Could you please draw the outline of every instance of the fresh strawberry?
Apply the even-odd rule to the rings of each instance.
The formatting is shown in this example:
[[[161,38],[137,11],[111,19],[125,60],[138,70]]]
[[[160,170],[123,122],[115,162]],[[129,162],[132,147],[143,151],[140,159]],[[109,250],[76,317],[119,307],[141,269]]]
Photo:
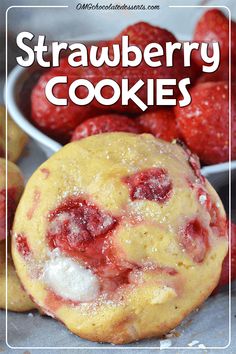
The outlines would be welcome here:
[[[221,61],[229,60],[229,20],[220,10],[216,9],[211,9],[204,13],[198,22],[195,28],[193,40],[200,43],[204,42],[211,43],[215,42],[219,42],[221,54]],[[236,23],[232,21],[231,24],[232,34],[231,43],[232,59],[236,59]],[[199,51],[193,51],[193,57],[198,65],[201,66],[203,62],[202,61]],[[209,55],[212,55],[212,48],[209,48]]]
[[[147,113],[142,115],[137,118],[137,120],[141,128],[144,133],[149,133],[153,134],[156,138],[160,138],[167,141],[171,141],[174,139],[179,137],[179,133],[178,131],[174,113],[175,112],[171,109],[161,109],[157,111],[152,113]]]
[[[215,72],[211,73],[202,73],[197,80],[196,84],[201,83],[208,82],[229,81],[229,67],[227,63],[227,61],[225,65],[220,65],[220,67]]]
[[[175,110],[178,127],[186,143],[191,150],[198,155],[201,161],[206,164],[212,164],[227,161],[229,157],[229,90],[228,83],[224,81],[220,82],[201,83],[194,86],[190,92],[193,101],[187,106],[181,108],[176,106]],[[232,158],[236,159],[236,100],[234,95],[232,98]],[[232,93],[236,88],[235,83],[232,87]]]
[[[129,26],[120,33],[115,39],[117,41],[121,41],[122,36],[127,35],[129,38],[129,44],[137,46],[143,50],[150,43],[158,43],[165,49],[166,42],[170,42],[174,43],[178,41],[174,35],[169,31],[163,28],[157,26],[153,26],[148,23],[144,22],[140,22],[133,25]],[[166,61],[166,56],[164,52],[164,55],[155,59],[156,61],[160,60],[163,66],[158,68],[153,68],[147,67],[147,63],[143,62],[139,65],[139,71],[141,68],[146,70],[151,71],[149,74],[153,73],[151,77],[158,78],[175,78],[179,80],[184,77],[191,77],[193,82],[198,71],[194,63],[191,68],[183,67],[183,52],[179,51],[175,51],[173,56],[174,66],[172,67],[166,67],[165,63]]]
[[[114,114],[109,114],[107,115],[103,115],[93,118],[89,119],[78,125],[74,132],[72,136],[72,141],[76,141],[89,136],[107,132],[124,132],[139,133],[141,132],[140,128],[138,124],[135,120],[122,115]]]
[[[235,280],[236,278],[236,224],[232,223],[231,224],[231,281]],[[221,274],[217,288],[214,291],[214,293],[218,291],[220,287],[227,285],[229,282],[229,251],[226,256],[222,265],[222,269]]]
[[[84,120],[96,114],[90,106],[79,106],[75,104],[70,100],[68,90],[70,84],[75,80],[74,76],[68,76],[68,84],[56,84],[53,93],[58,98],[67,98],[68,102],[67,106],[58,106],[50,103],[45,94],[45,88],[48,81],[54,77],[60,75],[58,67],[57,69],[52,69],[41,76],[38,82],[31,92],[31,118],[35,125],[48,135],[64,143],[69,140],[73,131],[78,124]]]
[[[156,26],[152,26],[151,24],[144,22],[138,22],[125,28],[119,35],[115,37],[115,41],[121,41],[123,35],[124,36],[128,36],[130,45],[134,45],[138,46],[142,49],[146,48],[145,47],[148,43],[157,42],[164,47],[166,42],[175,42],[176,40],[175,36],[169,31],[165,29]]]

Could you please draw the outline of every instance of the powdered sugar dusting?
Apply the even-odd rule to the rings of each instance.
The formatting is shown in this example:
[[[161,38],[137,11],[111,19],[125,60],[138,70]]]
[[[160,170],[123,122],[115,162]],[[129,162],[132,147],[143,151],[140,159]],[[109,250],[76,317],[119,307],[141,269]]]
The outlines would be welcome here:
[[[169,339],[165,339],[167,340],[160,340],[160,350],[170,347],[171,347],[172,343],[173,342]]]
[[[199,200],[200,204],[204,205],[203,204],[206,202],[207,198],[206,195],[202,194],[199,196]]]

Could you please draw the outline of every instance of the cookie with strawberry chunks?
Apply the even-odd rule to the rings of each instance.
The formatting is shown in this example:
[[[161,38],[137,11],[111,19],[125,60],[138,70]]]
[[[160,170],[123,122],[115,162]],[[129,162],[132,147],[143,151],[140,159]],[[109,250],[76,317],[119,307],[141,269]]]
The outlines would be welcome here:
[[[0,158],[0,241],[4,239],[9,232],[11,228],[15,211],[17,206],[17,204],[23,191],[24,185],[23,177],[18,167],[13,163],[2,158]],[[8,227],[8,232],[6,232],[6,211],[7,209]],[[6,169],[7,171],[8,182],[7,191],[6,189]],[[6,193],[7,195],[7,208],[6,205]]]
[[[169,108],[170,109],[159,109],[158,111],[141,115],[137,119],[138,124],[140,125],[143,133],[149,133],[153,135],[157,138],[159,138],[169,142],[175,139],[180,137],[179,130],[178,132],[175,116],[173,109]]]
[[[22,130],[12,119],[8,113],[7,118],[7,127],[8,125],[7,134],[7,141],[8,143],[7,148],[8,146],[7,156],[10,161],[15,162],[21,155],[28,141],[28,138],[26,134]],[[6,124],[5,107],[2,105],[0,105],[0,157],[5,157],[6,140],[5,135],[6,137]]]
[[[89,119],[85,121],[78,126],[73,133],[71,141],[79,140],[87,137],[93,135],[109,132],[121,132],[142,133],[138,123],[133,119],[127,117],[127,116],[115,114],[106,114],[108,115],[103,115]]]
[[[67,98],[68,102],[66,106],[60,106],[52,104],[47,98],[45,92],[45,88],[48,81],[54,77],[61,75],[69,65],[66,64],[67,60],[64,60],[62,69],[56,68],[51,69],[42,75],[33,89],[31,95],[31,119],[36,126],[47,135],[63,143],[69,142],[73,131],[79,123],[92,116],[95,115],[95,111],[89,105],[81,106],[74,104],[69,96],[69,86],[74,80],[79,78],[79,74],[75,77],[75,70],[70,69],[68,76],[68,84],[56,84],[52,93],[58,98]],[[80,97],[82,98],[82,93]]]
[[[10,254],[10,246],[7,255],[8,268],[7,273],[7,291],[8,289],[7,296],[8,294],[7,303],[7,308],[9,311],[20,312],[24,312],[32,310],[36,308],[36,307],[24,290],[17,275],[12,258]],[[5,241],[0,241],[0,309],[6,309],[6,246]]]
[[[177,326],[183,318],[200,305],[211,294],[219,279],[222,263],[228,250],[228,244],[225,211],[216,192],[201,174],[198,159],[187,150],[175,143],[170,144],[149,134],[135,134],[122,132],[94,135],[66,145],[40,166],[30,179],[16,212],[12,241],[13,258],[19,276],[25,288],[43,311],[62,322],[74,333],[89,340],[122,344],[150,337],[161,336]]]
[[[178,127],[186,143],[191,150],[198,155],[203,164],[213,164],[228,161],[229,157],[229,86],[227,82],[223,81],[221,82],[212,82],[196,84],[191,90],[190,92],[192,99],[191,103],[187,106],[181,108],[179,107],[175,107],[176,118]],[[232,135],[232,159],[236,159],[236,100],[234,95],[232,95],[231,119]],[[232,92],[236,91],[236,85],[232,84]]]
[[[8,231],[8,235],[11,228],[16,208],[23,189],[23,178],[18,167],[13,163],[0,158],[0,308],[5,310],[6,304],[6,245],[4,240],[6,236],[6,193],[7,195]],[[8,241],[8,250],[7,254],[8,264],[8,270],[7,274],[8,278],[8,310],[19,312],[27,311],[35,308],[35,306],[24,291],[16,273],[10,252],[10,238]],[[8,180],[8,187],[6,192],[5,184],[6,164],[7,164]]]
[[[230,47],[229,39],[229,19],[225,16],[223,12],[218,9],[210,9],[203,14],[197,23],[195,27],[193,39],[194,42],[204,43],[202,42],[208,43],[219,42],[220,50],[220,61],[229,61],[229,45]],[[231,21],[231,48],[232,60],[235,61],[236,59],[236,23],[233,21]],[[197,65],[201,67],[203,63],[199,51],[193,51],[193,57]],[[209,47],[208,51],[208,55],[212,55],[212,47]]]

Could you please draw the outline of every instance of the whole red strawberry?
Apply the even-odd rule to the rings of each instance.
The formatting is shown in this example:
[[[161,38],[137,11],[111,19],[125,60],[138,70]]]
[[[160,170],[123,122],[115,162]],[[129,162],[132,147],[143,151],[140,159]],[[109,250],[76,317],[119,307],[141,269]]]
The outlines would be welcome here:
[[[231,281],[235,280],[236,278],[236,225],[233,223],[231,223]],[[220,287],[227,285],[229,282],[229,251],[226,256],[222,265],[222,269],[221,274],[217,288],[214,291],[214,293],[218,291]]]
[[[229,87],[227,82],[224,81],[220,82],[212,82],[196,84],[190,91],[192,102],[187,106],[181,108],[177,106],[175,109],[177,124],[181,134],[189,148],[198,155],[201,161],[205,164],[212,164],[227,161],[229,157]],[[236,97],[232,95],[232,159],[236,159]],[[232,93],[236,88],[235,83],[232,87]]]
[[[227,60],[228,62],[229,58],[229,20],[220,10],[216,9],[211,9],[204,13],[196,25],[193,38],[193,41],[200,42],[200,43],[204,42],[211,43],[215,42],[219,42],[220,48],[220,55],[221,61]],[[231,24],[231,36],[232,34],[231,43],[232,59],[236,59],[236,23],[232,21]],[[198,51],[193,51],[193,56],[197,64],[201,66],[203,62]],[[209,48],[209,55],[212,55],[212,48]]]
[[[68,92],[70,83],[74,81],[76,77],[72,76],[68,76],[68,84],[59,84],[55,85],[53,92],[57,98],[67,98],[69,103],[65,106],[58,106],[50,103],[45,94],[45,88],[48,81],[52,78],[60,75],[59,69],[55,68],[43,74],[36,85],[33,89],[31,95],[31,118],[35,125],[48,135],[64,143],[69,140],[74,129],[79,123],[95,114],[94,113],[90,106],[79,106],[75,104],[70,100]]]
[[[229,82],[229,61],[227,60],[223,60],[225,61],[221,61],[220,64],[219,68],[214,72],[210,73],[202,73],[197,80],[196,83],[210,82],[225,81]],[[233,64],[231,67],[231,82],[236,82],[236,68]]]
[[[171,109],[160,109],[159,111],[144,114],[138,117],[137,120],[141,128],[144,133],[149,133],[153,134],[156,138],[160,138],[167,141],[171,141],[174,139],[179,137],[179,133],[177,127],[174,111]]]
[[[229,81],[229,64],[227,59],[226,61],[222,62],[221,62],[219,67],[215,72],[211,73],[202,73],[197,80],[197,84],[204,82],[208,82],[213,81],[213,82],[222,81]]]
[[[75,130],[72,137],[71,141],[79,140],[89,136],[103,133],[108,132],[121,132],[140,133],[141,131],[138,123],[134,120],[125,116],[116,114],[109,114],[107,115],[103,115],[89,119],[80,124]]]
[[[175,42],[176,40],[175,36],[169,31],[165,29],[156,26],[152,26],[152,25],[146,22],[138,22],[125,28],[119,35],[115,37],[115,41],[120,41],[122,38],[122,36],[128,36],[130,45],[134,45],[138,46],[142,49],[146,48],[145,47],[148,43],[157,42],[161,45],[164,46],[167,41]]]

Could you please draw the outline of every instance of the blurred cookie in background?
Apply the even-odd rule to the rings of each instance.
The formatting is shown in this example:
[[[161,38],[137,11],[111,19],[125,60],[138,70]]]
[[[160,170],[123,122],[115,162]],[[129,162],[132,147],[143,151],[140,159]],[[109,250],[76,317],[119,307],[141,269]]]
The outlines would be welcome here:
[[[8,310],[18,312],[24,312],[29,311],[35,309],[35,306],[26,293],[23,288],[16,273],[14,265],[9,250],[8,251],[8,269],[7,273],[8,281],[7,285],[8,289],[8,297],[7,306]],[[5,241],[1,241],[0,244],[0,309],[6,309],[6,246]]]
[[[26,134],[22,130],[12,119],[8,113],[8,122],[7,120],[8,127],[7,131],[8,151],[7,156],[10,161],[15,162],[20,157],[22,153],[24,148],[28,141],[28,138]],[[2,105],[0,105],[0,155],[1,157],[5,157],[5,138],[6,126],[5,111],[5,107]]]

